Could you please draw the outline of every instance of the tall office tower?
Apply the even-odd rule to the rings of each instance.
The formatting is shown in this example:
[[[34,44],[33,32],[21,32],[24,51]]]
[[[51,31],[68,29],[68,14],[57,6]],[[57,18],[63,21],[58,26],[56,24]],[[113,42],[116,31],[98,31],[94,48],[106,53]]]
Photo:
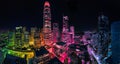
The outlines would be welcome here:
[[[101,61],[102,64],[104,58],[107,56],[108,48],[110,41],[110,36],[109,32],[110,34],[109,25],[108,17],[107,17],[103,15],[102,15],[98,17],[98,32],[99,34],[98,39],[99,43],[98,41],[99,47],[98,45],[99,49],[98,47],[98,53],[100,57],[99,57]]]
[[[40,38],[41,46],[44,46],[45,45],[43,32],[41,30],[40,34]]]
[[[15,34],[15,46],[17,47],[21,47],[22,45],[22,27],[20,26],[21,27],[16,27]]]
[[[26,31],[26,27],[22,27],[22,43],[23,43],[22,47],[28,47],[29,45],[29,33],[30,32]]]
[[[9,46],[14,46],[15,44],[15,32],[13,31],[9,31],[8,38]]]
[[[50,45],[52,43],[51,36],[52,35],[51,32],[52,32],[51,29],[51,12],[50,5],[48,1],[47,0],[44,4],[43,17],[43,28],[44,40],[46,45]]]
[[[74,32],[74,26],[70,26],[70,31],[71,43],[74,43],[74,35],[75,37]]]
[[[34,34],[34,43],[36,48],[40,48],[41,44],[40,39],[40,30],[39,31],[38,28]]]
[[[53,23],[53,41],[54,43],[58,42],[60,37],[59,32],[59,28],[58,23]]]
[[[63,16],[63,27],[62,32],[68,32],[68,19],[69,21],[68,16]]]
[[[62,38],[61,38],[63,42],[67,43],[69,45],[71,42],[69,31],[68,26],[68,16],[63,16],[63,25],[62,34]]]
[[[32,27],[30,32],[31,32],[30,36],[29,43],[30,46],[34,46],[34,35],[37,29],[38,28]]]
[[[113,60],[112,64],[119,64],[120,62],[120,52],[117,51],[120,51],[120,21],[115,21],[117,22],[113,22],[111,25],[111,42],[112,48],[111,46],[112,52],[112,60]],[[109,54],[110,56],[110,53]],[[110,63],[109,62],[109,64],[110,64]]]
[[[30,36],[28,31],[25,31],[24,34],[24,41],[23,45],[24,47],[28,47],[29,45],[29,40]]]

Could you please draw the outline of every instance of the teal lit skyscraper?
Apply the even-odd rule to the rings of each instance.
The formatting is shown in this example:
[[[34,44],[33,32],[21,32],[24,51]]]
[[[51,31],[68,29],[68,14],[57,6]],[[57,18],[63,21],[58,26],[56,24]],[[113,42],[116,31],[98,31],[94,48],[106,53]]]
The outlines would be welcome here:
[[[112,46],[112,54],[113,64],[119,64],[120,62],[120,51],[119,53],[120,49],[120,21],[118,22],[116,22],[112,23],[111,28],[111,36],[112,42],[111,40],[112,44],[111,42]]]

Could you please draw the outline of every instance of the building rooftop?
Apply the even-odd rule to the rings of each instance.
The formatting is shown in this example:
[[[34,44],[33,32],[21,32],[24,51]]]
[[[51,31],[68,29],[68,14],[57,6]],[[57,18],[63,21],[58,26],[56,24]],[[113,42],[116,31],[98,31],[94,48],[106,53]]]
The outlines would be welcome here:
[[[67,44],[63,42],[58,42],[55,44],[63,46],[63,45]]]
[[[35,52],[36,56],[40,56],[46,54],[48,54],[49,53],[45,47],[40,47],[39,50],[35,50]]]

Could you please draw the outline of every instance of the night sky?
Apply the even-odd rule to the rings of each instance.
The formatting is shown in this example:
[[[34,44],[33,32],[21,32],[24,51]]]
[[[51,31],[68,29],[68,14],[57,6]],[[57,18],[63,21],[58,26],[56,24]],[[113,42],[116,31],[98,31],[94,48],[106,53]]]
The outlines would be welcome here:
[[[120,20],[120,0],[47,0],[49,1],[51,5],[52,19],[52,23],[55,22],[61,23],[60,24],[61,26],[62,22],[62,16],[64,15],[68,15],[69,17],[69,24],[75,26],[75,29],[78,31],[83,30],[87,30],[96,29],[97,27],[97,19],[101,12],[103,12],[103,14],[109,17],[110,22],[116,21]],[[43,14],[42,16],[43,11],[43,7],[45,0],[5,0],[0,2],[0,28],[14,28],[16,26],[21,26],[31,27],[33,26],[42,27],[43,23]]]

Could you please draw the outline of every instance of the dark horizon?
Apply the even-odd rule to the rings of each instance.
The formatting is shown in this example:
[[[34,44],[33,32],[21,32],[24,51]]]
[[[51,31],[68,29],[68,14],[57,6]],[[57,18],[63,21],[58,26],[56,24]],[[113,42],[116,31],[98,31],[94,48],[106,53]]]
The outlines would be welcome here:
[[[51,5],[52,23],[54,22],[58,22],[62,28],[62,17],[63,15],[67,15],[69,18],[69,25],[71,25],[75,26],[75,30],[80,31],[80,30],[84,30],[97,29],[97,23],[98,19],[97,19],[101,12],[106,16],[108,16],[110,22],[116,21],[120,20],[120,12],[119,14],[120,8],[120,1],[118,0],[113,0],[115,1],[109,0],[103,0],[91,1],[87,0],[83,1],[77,0],[47,0],[48,1],[49,1]],[[0,22],[1,20],[0,27],[1,28],[14,28],[16,26],[23,26],[30,27],[34,26],[41,27],[42,29],[43,21],[43,7],[44,3],[46,0],[28,1],[20,0],[21,1],[11,0],[7,1],[6,3],[6,1],[2,2],[1,3]]]

